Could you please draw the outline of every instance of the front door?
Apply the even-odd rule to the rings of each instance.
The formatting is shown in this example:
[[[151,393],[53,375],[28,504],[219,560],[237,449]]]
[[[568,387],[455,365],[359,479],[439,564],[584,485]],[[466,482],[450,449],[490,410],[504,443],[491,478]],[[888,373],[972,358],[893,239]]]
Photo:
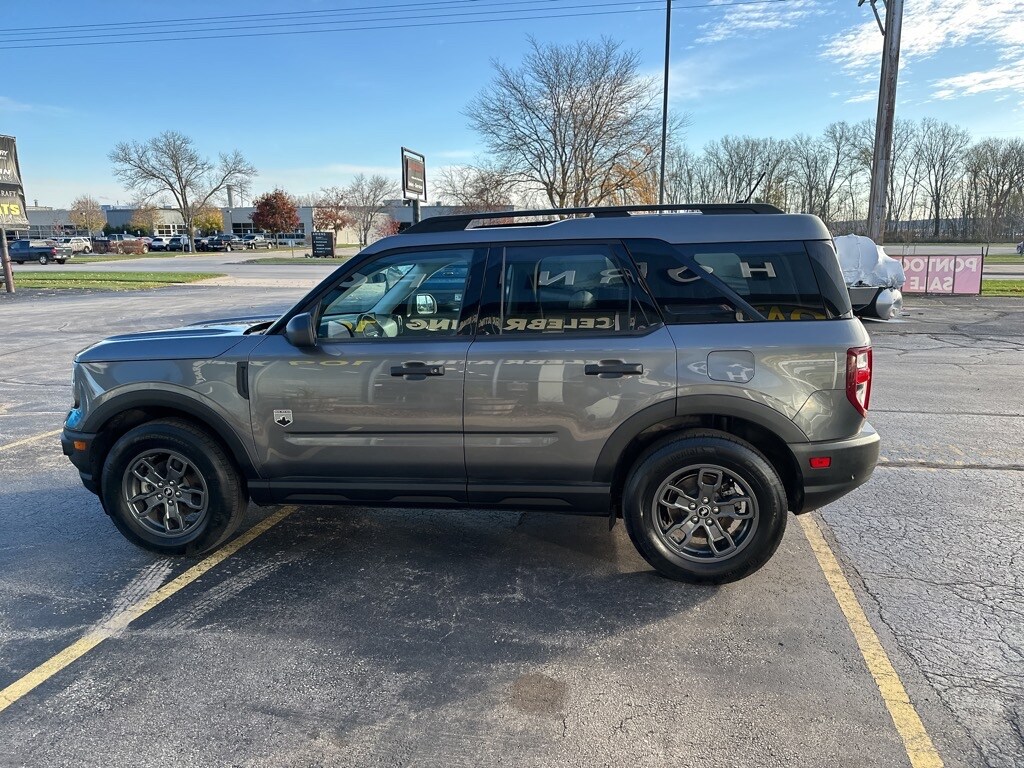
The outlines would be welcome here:
[[[466,357],[471,341],[472,321],[465,316],[467,280],[475,261],[482,266],[484,249],[411,250],[383,255],[348,275],[313,307],[319,342],[314,348],[294,348],[283,335],[268,336],[250,355],[249,374],[253,433],[265,476],[279,489],[279,498],[346,498],[354,500],[410,501],[465,498],[465,473],[462,413]]]

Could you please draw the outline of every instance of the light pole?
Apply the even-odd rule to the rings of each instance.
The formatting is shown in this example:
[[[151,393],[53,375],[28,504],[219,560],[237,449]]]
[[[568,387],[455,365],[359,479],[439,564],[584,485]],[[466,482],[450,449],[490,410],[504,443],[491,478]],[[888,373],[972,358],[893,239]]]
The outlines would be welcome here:
[[[670,59],[671,21],[672,0],[666,0],[665,54],[664,63],[662,128],[659,186],[659,205],[664,205],[667,142],[669,85]]]

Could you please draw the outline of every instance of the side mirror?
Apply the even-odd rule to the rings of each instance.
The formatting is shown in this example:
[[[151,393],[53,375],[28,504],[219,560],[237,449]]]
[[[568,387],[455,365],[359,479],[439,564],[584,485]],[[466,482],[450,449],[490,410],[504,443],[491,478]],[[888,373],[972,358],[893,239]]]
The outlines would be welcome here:
[[[437,303],[435,298],[430,294],[416,294],[415,299],[415,310],[417,315],[426,316],[437,314]]]
[[[315,347],[317,342],[313,319],[311,313],[301,313],[291,318],[288,322],[285,329],[285,336],[292,345],[299,348]]]

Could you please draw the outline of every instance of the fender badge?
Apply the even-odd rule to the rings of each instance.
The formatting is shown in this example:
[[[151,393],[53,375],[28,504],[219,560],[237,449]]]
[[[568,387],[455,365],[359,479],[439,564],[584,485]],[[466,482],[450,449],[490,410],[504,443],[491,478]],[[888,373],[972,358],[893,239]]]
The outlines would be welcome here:
[[[274,410],[273,413],[274,422],[282,427],[287,427],[293,423],[293,417],[292,410]]]

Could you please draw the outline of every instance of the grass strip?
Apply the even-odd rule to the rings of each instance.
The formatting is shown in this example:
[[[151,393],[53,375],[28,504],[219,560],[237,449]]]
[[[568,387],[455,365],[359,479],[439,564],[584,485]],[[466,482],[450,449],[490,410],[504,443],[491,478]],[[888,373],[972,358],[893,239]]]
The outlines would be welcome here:
[[[217,273],[173,272],[117,272],[19,271],[15,274],[15,288],[36,289],[96,289],[117,291],[147,289],[170,285],[193,283],[225,275]]]
[[[1024,280],[984,279],[982,285],[982,296],[988,296],[1017,297],[1024,297]]]

